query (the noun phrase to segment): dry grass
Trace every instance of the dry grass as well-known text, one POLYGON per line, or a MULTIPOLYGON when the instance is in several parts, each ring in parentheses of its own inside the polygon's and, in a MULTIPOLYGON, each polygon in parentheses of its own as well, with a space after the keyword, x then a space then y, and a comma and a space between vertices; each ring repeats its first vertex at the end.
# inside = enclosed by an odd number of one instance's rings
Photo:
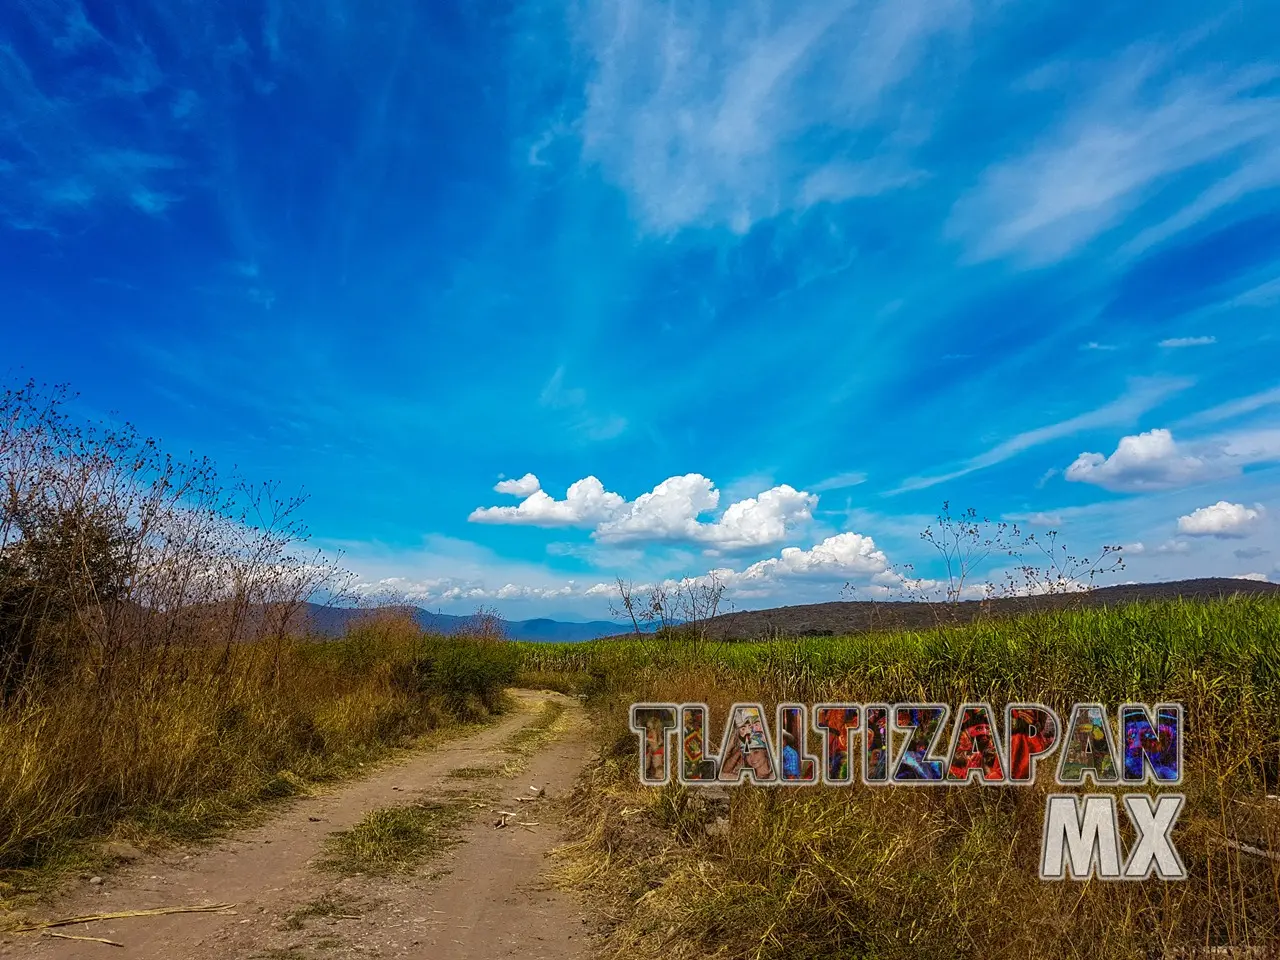
POLYGON ((94 842, 114 835, 137 841, 205 836, 264 803, 294 795, 316 780, 348 773, 425 733, 452 724, 481 720, 505 707, 504 689, 516 676, 515 652, 492 637, 491 618, 477 618, 475 638, 427 637, 402 609, 366 613, 339 643, 305 643, 290 639, 306 631, 302 614, 311 598, 341 599, 352 578, 322 553, 312 550, 299 512, 304 498, 283 496, 277 485, 236 479, 224 486, 209 460, 175 458, 129 425, 80 423, 69 411, 70 390, 30 384, 0 391, 0 675, 0 906, 19 895, 46 889, 62 871, 105 863, 94 842))
POLYGON ((319 862, 322 867, 344 875, 385 875, 411 872, 419 865, 433 858, 457 841, 457 828, 466 815, 458 805, 436 801, 424 801, 404 806, 378 809, 368 814, 353 828, 330 835, 326 856, 319 862))
MULTIPOLYGON (((499 688, 484 694, 423 683, 416 667, 443 643, 453 652, 466 641, 438 641, 414 631, 369 643, 367 638, 323 644, 243 645, 229 664, 220 661, 220 652, 192 648, 162 673, 129 683, 68 684, 0 713, 0 900, 46 891, 68 870, 99 869, 106 861, 96 852, 98 841, 115 835, 141 845, 205 837, 241 820, 247 812, 306 790, 314 782, 351 774, 432 731, 479 719, 504 705, 499 688)), ((471 656, 482 661, 486 652, 477 645, 471 656)))

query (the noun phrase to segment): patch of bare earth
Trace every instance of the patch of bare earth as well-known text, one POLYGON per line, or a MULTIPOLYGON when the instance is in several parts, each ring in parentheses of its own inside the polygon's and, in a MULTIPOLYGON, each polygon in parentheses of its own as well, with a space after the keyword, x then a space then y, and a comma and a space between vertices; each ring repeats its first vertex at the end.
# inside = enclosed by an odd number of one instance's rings
MULTIPOLYGON (((518 692, 520 710, 475 735, 453 740, 329 792, 301 798, 264 825, 206 847, 138 859, 94 885, 83 882, 40 912, 49 919, 169 907, 235 904, 224 910, 99 920, 4 936, 0 955, 55 960, 109 957, 166 960, 209 957, 301 960, 305 958, 396 957, 449 960, 519 957, 534 960, 568 960, 589 955, 589 936, 584 909, 571 895, 552 889, 545 879, 546 854, 562 837, 557 799, 567 793, 586 757, 582 710, 573 699, 549 692, 518 692), (400 818, 392 818, 386 836, 372 830, 372 853, 403 842, 418 853, 393 868, 357 872, 361 857, 334 868, 334 851, 387 809, 415 805, 434 810, 439 803, 453 805, 458 815, 447 819, 448 842, 423 844, 421 835, 400 835, 400 818), (549 718, 548 701, 565 707, 546 734, 535 736, 537 725, 549 718), (479 767, 498 771, 480 783, 452 773, 479 767)), ((438 819, 428 818, 408 820, 413 829, 431 829, 438 819)))

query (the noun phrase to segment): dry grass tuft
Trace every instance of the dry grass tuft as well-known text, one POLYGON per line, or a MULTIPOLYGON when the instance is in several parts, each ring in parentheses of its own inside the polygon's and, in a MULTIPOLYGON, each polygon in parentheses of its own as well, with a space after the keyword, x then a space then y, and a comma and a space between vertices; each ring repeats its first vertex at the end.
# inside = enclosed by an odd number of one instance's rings
POLYGON ((466 814, 460 807, 448 803, 425 801, 407 806, 385 808, 373 811, 351 829, 332 834, 328 840, 326 856, 318 863, 321 867, 345 875, 385 875, 411 872, 419 865, 435 857, 457 841, 456 830, 466 814))

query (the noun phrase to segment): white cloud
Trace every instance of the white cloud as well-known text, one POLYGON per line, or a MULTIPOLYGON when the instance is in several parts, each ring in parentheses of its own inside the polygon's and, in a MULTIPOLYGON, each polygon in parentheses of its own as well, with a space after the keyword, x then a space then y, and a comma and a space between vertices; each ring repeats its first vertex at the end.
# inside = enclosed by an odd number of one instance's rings
MULTIPOLYGON (((478 508, 471 513, 468 519, 473 522, 500 524, 528 525, 541 527, 594 526, 617 514, 624 506, 624 497, 605 490, 602 483, 592 475, 570 484, 565 500, 558 501, 540 489, 535 489, 517 506, 478 508)), ((519 481, 508 481, 498 484, 498 489, 509 483, 511 488, 498 490, 504 493, 519 493, 514 487, 527 488, 529 479, 537 483, 533 475, 528 474, 519 481)))
POLYGON ((1185 555, 1191 553, 1191 546, 1189 542, 1182 540, 1170 539, 1158 546, 1154 552, 1161 555, 1185 555))
MULTIPOLYGON (((855 533, 843 533, 828 538, 808 549, 785 547, 778 556, 754 563, 740 571, 729 568, 719 568, 701 576, 665 580, 662 585, 668 589, 717 581, 733 596, 745 598, 767 596, 798 582, 822 584, 859 580, 870 595, 887 596, 891 587, 901 587, 905 582, 899 574, 892 570, 887 558, 870 537, 855 533)), ((616 593, 615 584, 598 583, 583 594, 604 596, 616 593)), ((652 584, 638 584, 634 589, 641 594, 651 588, 652 584)), ((929 586, 933 581, 919 581, 929 586)))
POLYGON ((507 583, 492 594, 494 599, 504 600, 517 599, 552 599, 560 597, 568 597, 574 594, 574 585, 569 584, 559 588, 539 588, 507 583))
POLYGON ((1065 472, 1066 480, 1091 484, 1117 492, 1163 490, 1238 475, 1244 466, 1280 460, 1280 430, 1248 430, 1222 434, 1188 444, 1178 443, 1168 429, 1156 429, 1134 436, 1122 437, 1115 452, 1108 456, 1094 452, 1081 453, 1065 472))
POLYGON ((479 602, 497 600, 552 600, 574 596, 579 592, 572 581, 557 587, 542 587, 509 583, 495 589, 485 587, 482 581, 451 578, 433 578, 417 579, 402 577, 390 577, 375 581, 359 583, 354 589, 357 595, 369 598, 382 598, 416 604, 433 603, 479 602))
POLYGON ((1117 349, 1116 345, 1105 344, 1094 341, 1089 341, 1081 347, 1082 350, 1099 351, 1109 352, 1117 349))
POLYGON ((1230 577, 1234 579, 1263 582, 1270 582, 1269 576, 1262 573, 1252 572, 1250 573, 1240 574, 1230 577))
POLYGON ((722 496, 711 480, 699 474, 670 477, 629 504, 622 496, 605 490, 602 483, 592 475, 571 485, 564 500, 558 501, 544 491, 534 475, 528 474, 518 480, 504 480, 495 487, 496 491, 526 497, 518 506, 477 508, 468 516, 472 522, 557 527, 576 526, 593 528, 592 537, 603 544, 678 542, 701 544, 711 552, 728 551, 779 544, 791 532, 811 520, 818 497, 783 484, 730 504, 716 520, 698 519, 716 510, 722 496))
POLYGON ((854 471, 833 476, 814 484, 809 488, 816 493, 820 493, 832 490, 843 489, 862 484, 866 481, 867 475, 862 472, 854 471))
POLYGON ((810 520, 818 497, 783 484, 730 505, 715 522, 698 521, 698 516, 716 509, 721 495, 709 479, 697 473, 666 479, 651 491, 639 497, 614 519, 600 525, 593 536, 606 543, 680 541, 704 544, 714 549, 730 550, 775 544, 797 527, 810 520))
MULTIPOLYGON (((1280 100, 1266 91, 1275 74, 1263 69, 1194 75, 1163 55, 1152 56, 1149 47, 1134 50, 1086 95, 1072 95, 1070 112, 1027 153, 990 168, 975 188, 954 205, 948 232, 967 243, 974 260, 1013 256, 1035 265, 1050 263, 1071 255, 1114 226, 1173 177, 1212 164, 1216 173, 1212 185, 1168 218, 1130 241, 1127 252, 1136 253, 1198 222, 1221 207, 1280 182, 1280 100)), ((1069 80, 1078 70, 1060 74, 1069 80)))
POLYGON ((825 199, 838 200, 894 189, 912 181, 911 167, 884 140, 884 124, 903 125, 912 114, 901 102, 892 109, 883 101, 920 67, 937 63, 925 58, 938 40, 967 26, 968 0, 884 0, 868 3, 840 0, 767 0, 762 3, 713 8, 702 4, 673 6, 660 0, 587 0, 578 35, 594 65, 580 127, 584 156, 629 193, 639 222, 646 230, 666 234, 694 224, 729 227, 740 234, 760 219, 825 199), (796 144, 810 130, 853 159, 825 165, 796 144), (874 145, 858 142, 864 131, 878 134, 874 145))
POLYGON ((665 479, 650 492, 641 495, 612 521, 601 525, 596 532, 602 539, 612 542, 624 542, 638 540, 668 540, 693 539, 698 516, 716 509, 720 495, 711 480, 698 473, 665 479))
POLYGON ((1133 436, 1126 436, 1121 439, 1115 452, 1108 456, 1092 452, 1081 453, 1066 470, 1064 476, 1068 481, 1089 483, 1114 491, 1132 491, 1165 489, 1200 481, 1220 474, 1210 460, 1181 452, 1168 429, 1156 429, 1133 436))
POLYGON ((504 479, 494 486, 494 490, 499 493, 508 494, 523 498, 528 497, 542 488, 537 477, 531 473, 526 473, 523 477, 516 479, 504 479))
POLYGON ((799 577, 825 578, 834 580, 855 577, 873 578, 890 572, 889 563, 885 554, 878 548, 871 537, 849 532, 829 537, 807 550, 795 547, 785 547, 777 558, 771 558, 752 564, 739 574, 735 574, 727 581, 732 585, 747 585, 799 577))
POLYGON ((1178 532, 1190 536, 1210 536, 1220 538, 1244 538, 1255 532, 1266 512, 1259 504, 1253 508, 1223 500, 1213 505, 1202 507, 1178 519, 1178 532))
POLYGON ((1270 406, 1280 404, 1280 387, 1275 387, 1218 405, 1187 418, 1174 426, 1194 426, 1217 422, 1239 416, 1245 415, 1270 406))
POLYGON ((1163 348, 1185 348, 1189 347, 1211 345, 1216 343, 1216 337, 1212 336, 1195 336, 1193 337, 1170 338, 1160 341, 1157 345, 1163 348))
POLYGON ((1135 378, 1121 397, 1096 409, 1060 422, 1024 432, 965 462, 953 471, 937 475, 909 478, 890 493, 901 493, 930 487, 1003 462, 1028 449, 1084 430, 1130 422, 1161 403, 1172 394, 1191 385, 1190 379, 1135 378))

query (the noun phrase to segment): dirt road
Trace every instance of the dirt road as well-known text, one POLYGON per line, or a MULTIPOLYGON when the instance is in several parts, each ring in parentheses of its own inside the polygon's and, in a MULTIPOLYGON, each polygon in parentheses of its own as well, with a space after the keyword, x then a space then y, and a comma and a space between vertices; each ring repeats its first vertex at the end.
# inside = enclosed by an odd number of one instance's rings
POLYGON ((230 903, 235 906, 216 912, 134 917, 51 928, 64 936, 106 938, 124 947, 33 933, 8 935, 0 956, 61 960, 113 957, 129 960, 184 960, 190 958, 302 960, 325 957, 400 957, 427 960, 488 960, 515 956, 535 960, 578 960, 588 953, 586 917, 572 896, 547 888, 545 854, 561 837, 554 800, 568 790, 585 757, 582 710, 574 700, 547 692, 518 692, 520 709, 491 727, 382 768, 368 778, 298 800, 263 825, 207 847, 139 859, 93 886, 84 881, 41 914, 50 918, 162 907, 230 903), (335 873, 317 864, 330 834, 353 826, 372 811, 445 796, 467 811, 458 844, 408 874, 386 877, 335 873), (511 738, 528 729, 546 701, 560 701, 567 709, 553 729, 554 739, 535 748, 518 773, 472 782, 456 774, 512 763, 511 738), (530 784, 546 788, 545 799, 517 803, 515 795, 531 796, 530 784), (503 809, 516 814, 503 829, 493 825, 503 809))

